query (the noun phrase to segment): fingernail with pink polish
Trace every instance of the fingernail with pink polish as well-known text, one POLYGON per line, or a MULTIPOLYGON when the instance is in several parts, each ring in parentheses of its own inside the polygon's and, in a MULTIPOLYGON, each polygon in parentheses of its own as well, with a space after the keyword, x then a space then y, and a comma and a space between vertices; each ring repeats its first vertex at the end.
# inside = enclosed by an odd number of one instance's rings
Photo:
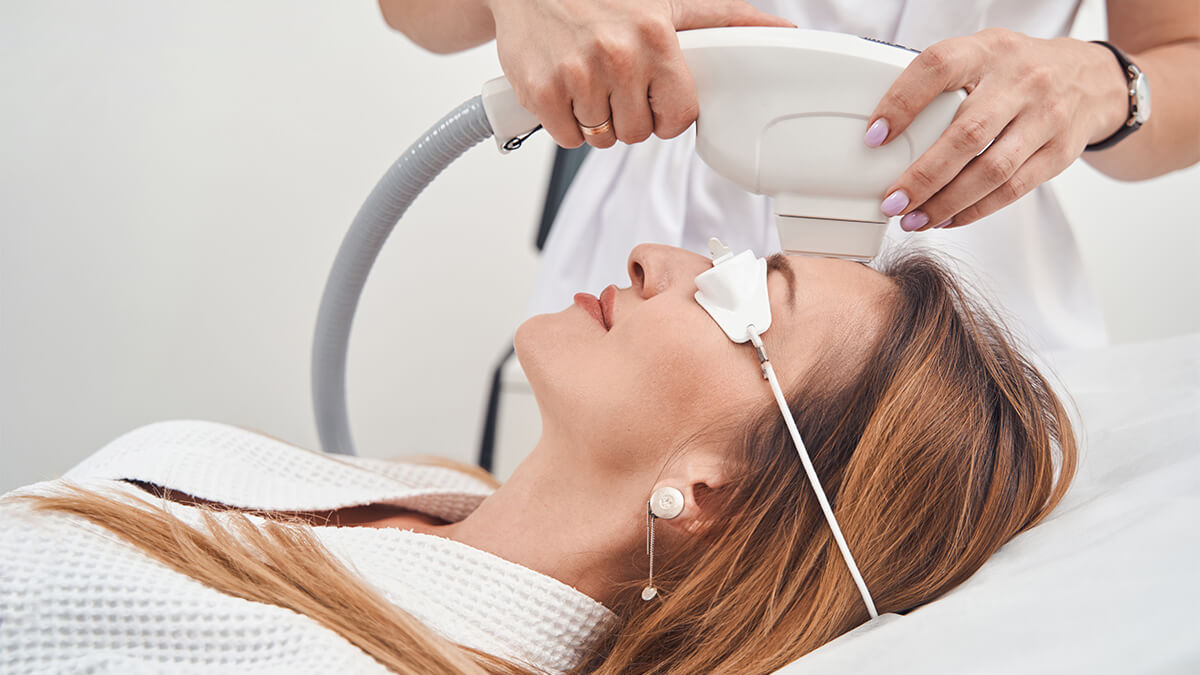
POLYGON ((885 198, 881 204, 882 211, 889 217, 897 215, 903 211, 909 205, 909 198, 903 190, 896 190, 885 198))
POLYGON ((870 125, 864 137, 865 144, 870 147, 877 147, 881 145, 887 137, 889 132, 889 127, 886 119, 880 118, 870 125))
POLYGON ((941 229, 951 224, 952 218, 944 221, 933 227, 936 229, 941 229))
POLYGON ((901 218, 900 223, 901 228, 906 231, 914 231, 928 224, 930 218, 923 212, 918 210, 910 213, 901 218))

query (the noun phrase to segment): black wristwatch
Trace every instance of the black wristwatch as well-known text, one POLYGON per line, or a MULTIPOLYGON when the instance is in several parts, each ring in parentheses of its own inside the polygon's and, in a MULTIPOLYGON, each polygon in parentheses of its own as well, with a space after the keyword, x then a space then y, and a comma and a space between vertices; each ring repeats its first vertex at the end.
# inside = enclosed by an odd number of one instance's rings
POLYGON ((1149 83, 1144 73, 1121 51, 1113 45, 1103 41, 1091 41, 1109 49, 1117 59, 1127 80, 1128 85, 1127 90, 1129 98, 1129 114, 1125 123, 1109 137, 1085 147, 1088 151, 1105 149, 1114 145, 1139 128, 1148 120, 1151 108, 1149 83))

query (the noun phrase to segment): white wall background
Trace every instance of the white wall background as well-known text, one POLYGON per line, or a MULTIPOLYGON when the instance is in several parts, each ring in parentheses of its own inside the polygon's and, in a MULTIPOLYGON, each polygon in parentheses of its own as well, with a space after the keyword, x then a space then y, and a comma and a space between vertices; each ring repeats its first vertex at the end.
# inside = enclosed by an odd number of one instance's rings
MULTIPOLYGON (((384 26, 372 1, 163 3, 146 0, 8 0, 0 6, 0 439, 0 491, 57 475, 113 437, 143 423, 170 418, 205 418, 251 427, 304 446, 317 447, 309 401, 309 349, 319 295, 336 247, 353 214, 382 171, 422 130, 500 71, 491 45, 452 57, 429 56, 384 26)), ((552 146, 543 134, 523 150, 503 158, 490 148, 476 149, 453 166, 410 211, 373 272, 353 333, 349 386, 353 424, 362 454, 438 453, 469 461, 474 457, 491 368, 521 317, 536 266, 531 233, 540 211, 552 146), (415 332, 432 323, 442 327, 436 335, 415 332)), ((1200 168, 1134 186, 1117 184, 1078 164, 1057 180, 1069 214, 1080 224, 1086 257, 1096 273, 1115 339, 1124 342, 1200 329, 1200 283, 1193 268, 1200 241, 1193 201, 1200 189, 1200 168)), ((1080 29, 1090 38, 1101 34, 1094 1, 1080 29)))

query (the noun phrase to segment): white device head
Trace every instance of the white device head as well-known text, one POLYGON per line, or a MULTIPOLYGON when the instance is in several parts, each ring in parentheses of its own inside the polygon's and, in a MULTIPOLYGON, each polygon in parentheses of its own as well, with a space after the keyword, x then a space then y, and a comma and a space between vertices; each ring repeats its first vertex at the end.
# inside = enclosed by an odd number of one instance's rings
MULTIPOLYGON (((771 196, 782 249, 787 253, 826 256, 868 261, 878 255, 889 219, 879 210, 884 190, 947 129, 966 94, 960 90, 939 95, 895 138, 880 148, 868 148, 863 141, 869 117, 882 96, 917 53, 909 49, 847 34, 790 28, 738 27, 694 30, 677 33, 680 47, 696 86, 699 106, 696 147, 701 158, 719 173, 750 192, 771 196)), ((502 153, 511 141, 537 128, 537 120, 518 105, 507 81, 500 77, 483 85, 484 105, 502 153)))

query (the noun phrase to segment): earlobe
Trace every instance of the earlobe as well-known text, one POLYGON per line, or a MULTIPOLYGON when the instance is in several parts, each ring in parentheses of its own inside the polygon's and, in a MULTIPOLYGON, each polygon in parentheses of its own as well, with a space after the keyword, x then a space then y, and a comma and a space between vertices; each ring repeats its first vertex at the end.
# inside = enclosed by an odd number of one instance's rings
POLYGON ((693 518, 682 524, 683 531, 689 535, 694 536, 698 536, 706 532, 712 524, 711 519, 705 518, 693 518))
POLYGON ((704 448, 694 448, 673 462, 663 474, 655 489, 655 494, 659 489, 670 487, 682 496, 683 507, 681 513, 665 525, 678 532, 692 536, 704 533, 714 523, 719 504, 720 489, 726 481, 723 457, 704 448))
POLYGON ((714 523, 717 497, 715 489, 706 483, 689 484, 682 490, 667 486, 658 487, 653 494, 650 507, 653 514, 670 522, 665 524, 671 528, 691 536, 703 534, 714 523), (661 491, 670 491, 679 496, 681 506, 674 516, 660 516, 653 499, 659 495, 661 491))

